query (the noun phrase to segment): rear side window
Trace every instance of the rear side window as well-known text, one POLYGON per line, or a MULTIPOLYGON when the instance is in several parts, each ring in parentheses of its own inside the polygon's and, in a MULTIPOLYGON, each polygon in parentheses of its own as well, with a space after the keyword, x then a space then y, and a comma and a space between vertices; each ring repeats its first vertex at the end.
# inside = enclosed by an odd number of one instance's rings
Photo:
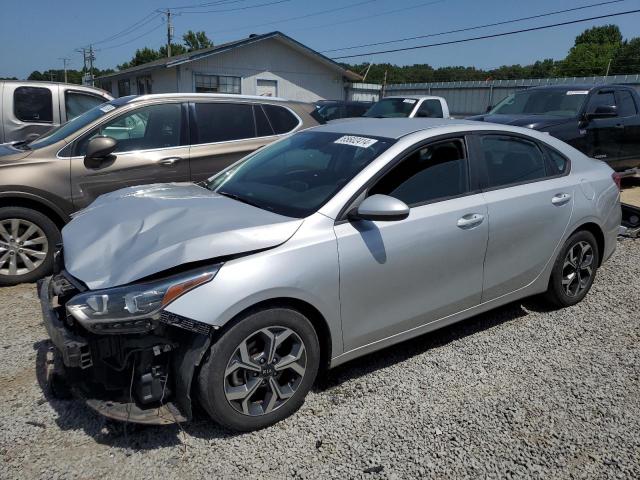
POLYGON ((276 134, 282 134, 290 132, 296 128, 300 123, 294 114, 284 107, 265 104, 267 105, 263 105, 265 111, 276 134))
POLYGON ((487 188, 492 188, 537 180, 545 177, 546 173, 544 157, 537 145, 529 141, 514 137, 493 135, 482 136, 481 146, 487 178, 487 188))
POLYGON ((96 106, 106 102, 106 99, 93 95, 71 91, 65 91, 65 105, 67 121, 76 117, 96 106))
POLYGON ((248 104, 224 103, 195 103, 197 142, 198 144, 229 141, 252 138, 256 137, 256 132, 252 105, 248 104))
POLYGON ((636 115, 637 113, 635 102, 632 95, 629 91, 621 90, 616 92, 617 101, 618 107, 618 114, 623 117, 636 115))
POLYGON ((50 90, 46 88, 36 87, 18 87, 14 92, 14 113, 17 119, 24 122, 45 123, 52 123, 53 119, 53 112, 52 95, 50 90))
POLYGON ((552 169, 554 170, 553 174, 561 174, 566 172, 568 168, 569 164, 568 160, 562 155, 555 151, 550 148, 545 147, 545 150, 550 161, 552 169))
POLYGON ((468 184, 467 165, 463 141, 455 139, 446 141, 423 147, 411 154, 387 174, 370 190, 369 195, 378 194, 385 194, 401 200, 410 206, 458 196, 468 192, 468 184))
POLYGON ((261 105, 255 105, 253 106, 256 124, 257 136, 259 137, 266 136, 270 136, 274 134, 274 132, 263 110, 261 105))
POLYGON ((422 102, 416 115, 417 117, 438 118, 443 118, 443 112, 441 103, 437 100, 426 100, 422 102))

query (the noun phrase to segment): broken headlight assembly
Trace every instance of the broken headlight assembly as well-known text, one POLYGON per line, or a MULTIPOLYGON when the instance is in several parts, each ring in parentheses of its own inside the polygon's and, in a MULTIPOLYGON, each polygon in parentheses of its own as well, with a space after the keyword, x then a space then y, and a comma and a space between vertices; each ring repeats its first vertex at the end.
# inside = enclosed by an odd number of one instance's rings
POLYGON ((140 333, 148 331, 154 328, 154 321, 160 317, 160 311, 170 303, 189 291, 212 280, 222 264, 216 264, 167 277, 159 280, 81 293, 68 301, 66 305, 67 312, 84 327, 91 332, 103 334, 114 333, 140 333))

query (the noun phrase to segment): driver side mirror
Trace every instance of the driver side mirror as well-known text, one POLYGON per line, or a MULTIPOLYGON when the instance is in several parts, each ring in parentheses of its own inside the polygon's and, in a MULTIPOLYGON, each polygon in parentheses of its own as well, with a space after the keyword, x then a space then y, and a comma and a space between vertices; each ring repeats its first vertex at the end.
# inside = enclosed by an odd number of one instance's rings
POLYGON ((489 113, 493 108, 493 106, 492 105, 488 105, 486 108, 485 113, 489 113))
POLYGON ((354 220, 385 221, 398 221, 407 218, 411 209, 402 201, 387 195, 376 194, 366 198, 356 209, 349 214, 349 219, 354 220))
POLYGON ((85 156, 85 162, 89 162, 94 167, 98 165, 105 160, 110 159, 117 146, 117 141, 111 137, 105 136, 98 136, 91 139, 88 143, 85 156))
POLYGON ((585 114, 587 120, 602 118, 609 118, 617 116, 617 107, 613 105, 603 105, 596 107, 595 111, 585 114))

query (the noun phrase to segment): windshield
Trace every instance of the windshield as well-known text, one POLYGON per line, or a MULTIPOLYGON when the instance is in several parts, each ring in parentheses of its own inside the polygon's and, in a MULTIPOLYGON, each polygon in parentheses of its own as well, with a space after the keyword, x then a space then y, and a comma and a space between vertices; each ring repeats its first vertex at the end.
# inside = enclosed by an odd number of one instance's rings
POLYGON ((49 146, 64 139, 78 130, 83 128, 99 118, 114 110, 125 103, 121 99, 116 99, 93 108, 65 123, 50 130, 27 145, 30 149, 35 149, 49 146))
POLYGON ((417 99, 407 98, 386 98, 375 103, 363 116, 366 117, 382 118, 405 117, 409 117, 417 102, 417 99))
POLYGON ((511 114, 534 115, 550 115, 566 117, 572 117, 577 115, 581 108, 588 94, 587 90, 544 89, 546 90, 526 90, 512 94, 497 104, 488 114, 511 114))
POLYGON ((393 144, 394 140, 385 138, 310 131, 299 133, 259 150, 244 161, 231 167, 208 180, 204 186, 217 193, 289 217, 303 218, 315 212, 367 165, 393 144))

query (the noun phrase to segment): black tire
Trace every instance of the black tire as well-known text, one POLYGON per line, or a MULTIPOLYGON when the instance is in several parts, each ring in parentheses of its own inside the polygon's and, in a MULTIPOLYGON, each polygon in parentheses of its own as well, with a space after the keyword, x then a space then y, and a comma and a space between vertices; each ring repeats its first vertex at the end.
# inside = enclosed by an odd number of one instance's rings
POLYGON ((287 308, 272 308, 250 313, 232 325, 211 347, 208 357, 200 369, 198 381, 199 399, 202 406, 212 419, 228 429, 239 431, 248 431, 257 430, 271 425, 291 415, 301 407, 307 394, 314 383, 318 370, 320 358, 320 349, 317 335, 310 321, 298 311, 287 308), (240 412, 233 407, 225 394, 225 371, 232 356, 240 344, 256 332, 267 327, 283 327, 291 330, 303 341, 306 354, 306 369, 295 392, 286 402, 269 413, 252 416, 240 412))
POLYGON ((34 224, 43 231, 47 241, 47 252, 44 261, 35 269, 26 273, 18 275, 12 275, 0 273, 0 286, 5 286, 33 282, 51 273, 53 265, 53 259, 55 247, 61 240, 61 236, 60 231, 54 222, 42 213, 32 209, 21 207, 2 207, 0 210, 0 221, 10 219, 20 219, 34 224))
POLYGON ((562 308, 574 305, 580 302, 586 295, 589 291, 595 278, 599 264, 599 251, 597 242, 593 234, 587 231, 582 230, 575 233, 569 237, 563 246, 554 264, 549 283, 548 289, 543 296, 547 303, 556 308, 562 308), (575 295, 569 295, 563 283, 565 259, 571 249, 578 246, 581 242, 585 242, 591 247, 592 253, 592 272, 585 284, 575 295))

